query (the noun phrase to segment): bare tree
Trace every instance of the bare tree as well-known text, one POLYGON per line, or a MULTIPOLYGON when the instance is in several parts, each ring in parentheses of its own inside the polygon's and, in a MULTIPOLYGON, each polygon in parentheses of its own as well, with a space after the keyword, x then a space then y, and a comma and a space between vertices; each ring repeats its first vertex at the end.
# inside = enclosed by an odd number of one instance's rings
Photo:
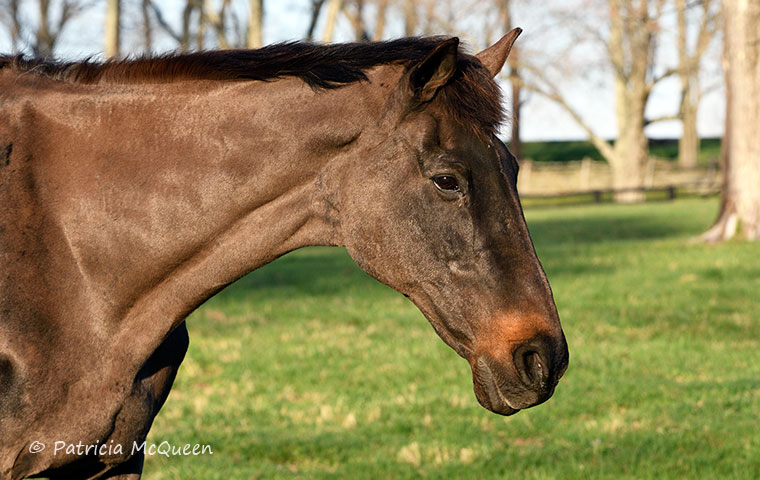
POLYGON ((602 40, 605 53, 604 60, 612 72, 614 84, 618 136, 613 146, 594 132, 578 111, 570 104, 554 82, 539 68, 522 62, 522 68, 531 72, 532 80, 523 80, 524 88, 534 91, 553 101, 566 111, 588 135, 591 142, 611 166, 613 175, 613 186, 618 191, 615 196, 616 201, 623 202, 641 201, 644 193, 639 190, 644 185, 645 169, 648 157, 648 141, 643 128, 652 121, 645 120, 645 110, 652 90, 659 81, 675 73, 676 68, 668 69, 659 74, 655 74, 654 61, 659 24, 665 0, 607 0, 607 8, 609 15, 609 32, 607 36, 597 33, 596 39, 602 40))
POLYGON ((225 49, 230 48, 231 44, 228 38, 228 34, 226 20, 226 16, 227 10, 230 4, 230 0, 222 0, 219 10, 215 9, 213 0, 206 0, 201 11, 201 15, 205 18, 206 22, 210 24, 214 28, 217 35, 217 40, 220 48, 225 49))
POLYGON ((263 45, 262 29, 263 25, 263 0, 249 0, 249 17, 246 47, 251 48, 261 48, 263 45))
POLYGON ((153 26, 150 14, 150 0, 142 0, 141 5, 142 32, 143 38, 143 46, 148 54, 152 52, 153 46, 152 38, 153 36, 153 26))
POLYGON ((722 193, 722 208, 716 224, 702 236, 706 241, 720 241, 729 239, 740 231, 749 240, 760 241, 760 160, 760 137, 757 133, 757 127, 760 123, 760 0, 723 0, 724 28, 724 64, 726 83, 726 127, 723 150, 725 183, 722 193))
POLYGON ((336 22, 341 9, 342 4, 342 0, 329 0, 328 8, 327 19, 325 30, 323 34, 323 41, 326 43, 332 41, 333 34, 336 22))
POLYGON ((312 0, 311 5, 311 10, 310 21, 308 29, 306 33, 306 39, 311 42, 314 38, 314 33, 321 9, 324 4, 324 0, 312 0))
POLYGON ((384 33, 386 22, 386 16, 388 4, 388 0, 379 0, 376 2, 377 8, 376 21, 375 30, 372 38, 374 41, 378 41, 382 39, 384 33))
POLYGON ((417 9, 417 0, 404 0, 403 8, 404 20, 404 31, 406 36, 412 36, 414 35, 419 21, 417 9))
POLYGON ((34 23, 22 18, 21 7, 23 2, 19 0, 0 0, 0 23, 4 24, 9 32, 14 50, 22 50, 29 47, 35 56, 51 56, 59 40, 61 34, 69 22, 73 18, 91 4, 86 0, 61 0, 57 9, 52 8, 56 2, 52 0, 38 0, 37 5, 38 22, 34 23), (59 14, 54 19, 53 10, 58 10, 59 14))
POLYGON ((356 41, 361 42, 369 41, 370 37, 367 26, 364 19, 364 12, 365 0, 354 0, 343 3, 343 12, 351 24, 354 31, 354 36, 356 41))
POLYGON ((35 35, 35 43, 32 48, 36 56, 51 56, 60 37, 67 23, 83 9, 85 3, 75 0, 64 0, 61 5, 61 12, 57 19, 53 19, 51 8, 53 2, 50 0, 39 0, 39 25, 35 35))
POLYGON ((23 46, 24 42, 22 38, 22 23, 20 11, 20 0, 2 0, 0 3, 0 23, 4 24, 7 27, 10 37, 13 50, 20 50, 23 46))
MULTIPOLYGON (((518 63, 519 51, 516 45, 513 45, 508 58, 509 66, 509 72, 511 87, 511 138, 509 144, 510 149, 517 158, 522 158, 522 144, 520 134, 521 87, 520 72, 519 74, 518 63)), ((499 0, 498 4, 500 16, 500 22, 504 27, 506 33, 513 29, 511 11, 511 0, 499 0)))
POLYGON ((697 128, 697 118, 698 108, 703 92, 699 81, 702 59, 717 31, 719 23, 714 0, 700 0, 700 14, 696 19, 693 12, 696 8, 688 6, 686 0, 675 0, 678 19, 678 72, 680 79, 680 87, 681 97, 679 114, 683 127, 683 133, 679 141, 678 164, 683 168, 693 168, 697 166, 697 160, 700 144, 697 128), (693 45, 688 45, 689 27, 693 22, 697 24, 696 40, 693 45))
POLYGON ((201 9, 202 5, 201 0, 186 0, 183 8, 182 17, 182 24, 179 31, 175 30, 166 20, 162 10, 153 0, 144 0, 151 11, 152 11, 156 21, 163 31, 176 41, 182 51, 186 51, 190 49, 192 34, 192 20, 194 12, 201 9))
POLYGON ((120 56, 120 29, 121 4, 120 0, 108 0, 106 14, 105 37, 105 54, 108 58, 120 56))

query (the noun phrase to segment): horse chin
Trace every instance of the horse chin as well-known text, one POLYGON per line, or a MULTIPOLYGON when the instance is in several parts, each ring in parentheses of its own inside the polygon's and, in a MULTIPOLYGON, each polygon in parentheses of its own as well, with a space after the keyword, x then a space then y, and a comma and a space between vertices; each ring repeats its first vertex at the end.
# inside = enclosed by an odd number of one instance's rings
POLYGON ((486 409, 494 413, 505 416, 510 416, 520 411, 520 408, 515 408, 510 405, 508 400, 504 396, 498 389, 494 383, 492 378, 481 378, 474 372, 473 377, 474 393, 479 403, 486 409))
POLYGON ((492 401, 491 395, 478 393, 476 389, 476 397, 479 403, 486 409, 494 413, 505 416, 510 416, 515 414, 521 410, 513 408, 503 400, 499 400, 496 402, 492 401))

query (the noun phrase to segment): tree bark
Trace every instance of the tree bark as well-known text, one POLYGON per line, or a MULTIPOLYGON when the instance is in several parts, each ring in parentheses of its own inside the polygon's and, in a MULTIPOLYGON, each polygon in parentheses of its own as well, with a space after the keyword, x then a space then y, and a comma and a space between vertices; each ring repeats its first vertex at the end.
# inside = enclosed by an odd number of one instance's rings
POLYGON ((679 67, 681 102, 679 112, 681 117, 683 133, 679 140, 678 157, 679 166, 686 169, 695 168, 697 164, 697 154, 699 147, 699 141, 696 127, 697 113, 697 107, 693 97, 696 93, 693 88, 696 80, 691 63, 692 59, 687 46, 687 13, 686 0, 676 0, 676 4, 678 20, 678 41, 679 67))
POLYGON ((149 54, 152 52, 152 23, 150 15, 150 0, 143 0, 141 3, 142 29, 145 52, 149 54))
POLYGON ((717 28, 716 15, 713 6, 713 0, 703 0, 699 2, 702 9, 695 44, 690 48, 688 39, 690 22, 687 14, 687 10, 696 8, 696 5, 687 5, 687 0, 675 0, 678 20, 678 72, 680 79, 680 87, 681 99, 679 114, 683 128, 683 134, 679 141, 678 161, 679 167, 688 169, 696 167, 700 145, 697 129, 697 119, 698 109, 702 94, 699 80, 700 66, 703 55, 713 38, 717 28))
POLYGON ((613 188, 618 191, 615 195, 615 201, 626 203, 635 202, 644 200, 644 193, 638 189, 644 186, 645 167, 648 155, 648 142, 644 132, 645 121, 644 113, 651 87, 646 79, 651 62, 652 39, 653 35, 649 28, 650 19, 647 1, 642 1, 636 6, 632 0, 608 0, 610 13, 610 31, 609 50, 615 79, 616 109, 618 128, 618 137, 615 143, 613 157, 610 162, 613 173, 613 188))
POLYGON ((370 36, 367 30, 367 27, 364 20, 364 0, 353 0, 352 3, 356 10, 351 9, 349 5, 345 2, 344 2, 342 11, 351 24, 354 31, 354 37, 356 42, 366 42, 370 40, 370 36))
POLYGON ((726 240, 739 233, 749 240, 760 241, 760 137, 756 130, 760 122, 760 0, 724 0, 723 6, 724 22, 724 48, 727 94, 727 130, 724 135, 725 149, 725 186, 722 193, 722 209, 716 224, 702 237, 708 241, 726 240))
POLYGON ((323 42, 328 43, 332 41, 333 34, 338 15, 340 11, 342 3, 342 0, 329 0, 328 8, 327 19, 325 30, 323 36, 323 42))
POLYGON ((6 10, 6 16, 0 15, 0 19, 5 23, 8 29, 11 41, 12 48, 14 52, 18 51, 23 45, 22 38, 22 24, 20 16, 20 0, 9 0, 3 4, 6 10))
POLYGON ((405 36, 409 37, 414 35, 415 33, 418 21, 417 9, 416 0, 406 0, 404 4, 404 28, 405 36))
POLYGON ((373 36, 373 41, 380 41, 383 37, 386 21, 386 13, 388 4, 388 0, 379 0, 377 3, 377 17, 374 35, 373 36))
POLYGON ((307 41, 313 41, 314 37, 314 33, 320 12, 324 3, 324 0, 312 0, 311 16, 309 25, 308 29, 306 33, 306 37, 307 41))
POLYGON ((120 56, 120 17, 121 9, 120 0, 108 0, 106 16, 105 41, 105 56, 108 58, 116 58, 120 56))
POLYGON ((682 100, 681 111, 682 135, 679 140, 678 149, 678 164, 680 168, 687 169, 692 169, 697 167, 698 154, 700 147, 700 141, 697 129, 697 121, 698 103, 689 98, 692 94, 688 86, 685 90, 682 86, 682 100))
MULTIPOLYGON (((512 118, 511 127, 511 135, 509 147, 513 155, 518 158, 522 158, 523 152, 520 134, 521 86, 521 81, 518 66, 518 59, 519 55, 518 48, 513 45, 508 60, 510 71, 511 95, 511 114, 512 118)), ((511 31, 513 27, 511 17, 511 0, 501 0, 500 7, 505 32, 511 31)))
POLYGON ((55 42, 54 36, 51 30, 49 14, 49 0, 39 0, 39 8, 40 22, 36 37, 36 43, 34 47, 35 56, 51 56, 52 54, 55 42))
POLYGON ((613 187, 616 191, 614 201, 624 203, 644 201, 644 193, 640 190, 644 185, 645 168, 648 157, 648 141, 644 131, 644 109, 647 101, 641 98, 643 94, 635 92, 618 93, 617 112, 619 134, 614 146, 614 154, 610 162, 613 175, 613 187))
POLYGON ((183 10, 182 21, 182 28, 179 41, 180 45, 180 49, 183 51, 188 51, 190 48, 191 24, 191 19, 194 8, 195 9, 193 0, 186 0, 185 6, 183 10))
POLYGON ((60 35, 71 18, 77 15, 86 4, 83 0, 61 0, 59 9, 52 9, 57 11, 59 15, 56 21, 53 20, 51 13, 51 8, 52 4, 51 0, 39 0, 38 6, 39 20, 39 24, 35 34, 35 41, 32 47, 35 56, 43 57, 52 55, 60 35))
MULTIPOLYGON (((222 0, 221 5, 218 11, 216 10, 212 1, 210 0, 206 0, 201 9, 201 15, 204 15, 208 22, 216 29, 218 46, 222 49, 226 49, 230 48, 230 43, 227 37, 227 27, 225 22, 226 12, 230 2, 230 0, 222 0)), ((189 4, 192 0, 188 0, 189 4)))
POLYGON ((261 48, 263 44, 262 28, 263 24, 263 0, 249 0, 250 11, 249 14, 248 30, 246 46, 249 48, 261 48))
POLYGON ((675 69, 667 70, 659 75, 652 74, 655 42, 659 28, 658 22, 663 12, 664 0, 654 0, 650 3, 645 0, 607 0, 610 24, 608 36, 598 35, 599 39, 604 39, 608 63, 613 74, 615 93, 618 136, 613 147, 594 132, 590 126, 568 102, 557 88, 540 69, 531 66, 527 63, 522 63, 521 70, 540 80, 535 84, 520 77, 521 86, 538 93, 555 102, 569 114, 588 135, 591 142, 611 166, 613 177, 613 189, 622 190, 614 195, 617 202, 633 202, 644 200, 643 188, 648 157, 648 141, 643 128, 647 125, 644 114, 652 89, 656 83, 674 73, 675 69))

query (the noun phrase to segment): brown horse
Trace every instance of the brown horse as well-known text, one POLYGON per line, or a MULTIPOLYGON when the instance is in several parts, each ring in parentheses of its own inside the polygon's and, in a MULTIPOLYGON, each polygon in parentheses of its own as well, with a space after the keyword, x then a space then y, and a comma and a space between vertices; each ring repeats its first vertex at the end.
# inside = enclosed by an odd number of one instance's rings
POLYGON ((567 348, 549 286, 532 245, 515 188, 518 163, 494 133, 503 116, 496 76, 519 32, 514 31, 475 57, 461 52, 456 38, 418 38, 366 44, 324 45, 289 43, 253 50, 196 53, 105 63, 64 63, 0 56, 0 469, 2 480, 42 475, 54 478, 140 478, 144 455, 127 447, 143 440, 167 396, 188 344, 184 319, 193 309, 236 279, 290 251, 307 245, 344 245, 362 269, 412 299, 444 341, 471 364, 476 399, 488 409, 506 416, 549 399, 568 362, 567 348), (54 442, 126 446, 87 454, 53 451, 54 442))

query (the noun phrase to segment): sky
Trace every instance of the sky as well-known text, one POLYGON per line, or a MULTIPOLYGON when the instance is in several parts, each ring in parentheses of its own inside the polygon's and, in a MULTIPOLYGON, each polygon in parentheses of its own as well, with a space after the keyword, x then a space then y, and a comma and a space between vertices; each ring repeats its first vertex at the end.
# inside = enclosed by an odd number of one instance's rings
MULTIPOLYGON (((614 138, 616 134, 614 103, 611 75, 607 72, 588 69, 562 79, 563 90, 570 104, 574 106, 597 134, 604 138, 614 138)), ((575 140, 588 138, 585 133, 558 105, 535 94, 526 94, 521 114, 521 134, 524 141, 575 140)), ((91 8, 71 22, 62 36, 56 55, 61 58, 76 59, 101 54, 103 49, 103 28, 105 13, 105 1, 100 0, 91 8)), ((308 27, 311 0, 265 0, 264 44, 303 38, 308 27)), ((521 9, 519 1, 512 20, 525 31, 516 44, 539 62, 544 55, 549 63, 555 54, 551 45, 563 42, 553 31, 547 31, 546 15, 533 4, 521 9)), ((701 137, 716 137, 722 135, 724 116, 724 95, 717 66, 719 45, 715 45, 711 59, 713 73, 704 83, 712 88, 704 98, 699 109, 698 130, 701 137)), ((675 77, 664 81, 654 89, 647 110, 648 116, 675 115, 679 104, 678 79, 675 77)), ((125 2, 127 6, 123 16, 123 52, 140 52, 137 2, 125 2)), ((465 19, 458 23, 460 32, 450 32, 443 29, 435 33, 460 35, 465 42, 476 43, 482 27, 476 23, 467 26, 467 12, 458 12, 454 6, 449 17, 465 19)), ((676 121, 651 124, 646 133, 652 138, 677 138, 681 133, 680 123, 676 121)), ((155 0, 162 8, 169 24, 179 25, 182 0, 155 0)), ((348 21, 343 16, 337 24, 333 41, 353 41, 353 33, 348 21)), ((403 28, 399 19, 390 16, 385 36, 389 38, 403 36, 403 28)), ((171 51, 177 46, 167 35, 156 37, 154 49, 158 51, 171 51)), ((25 16, 32 22, 35 18, 36 0, 22 0, 25 16)), ((11 52, 10 40, 4 30, 0 30, 0 52, 11 52)), ((244 1, 233 0, 233 5, 241 9, 241 17, 245 18, 244 1)), ((323 12, 317 27, 317 38, 322 33, 325 16, 323 12)), ((580 55, 592 56, 594 51, 581 49, 580 55)), ((502 82, 505 93, 511 91, 506 83, 502 82)), ((663 62, 674 61, 663 54, 663 62)), ((508 137, 508 128, 503 128, 503 136, 508 137)), ((464 4, 456 1, 450 5, 464 4)))

